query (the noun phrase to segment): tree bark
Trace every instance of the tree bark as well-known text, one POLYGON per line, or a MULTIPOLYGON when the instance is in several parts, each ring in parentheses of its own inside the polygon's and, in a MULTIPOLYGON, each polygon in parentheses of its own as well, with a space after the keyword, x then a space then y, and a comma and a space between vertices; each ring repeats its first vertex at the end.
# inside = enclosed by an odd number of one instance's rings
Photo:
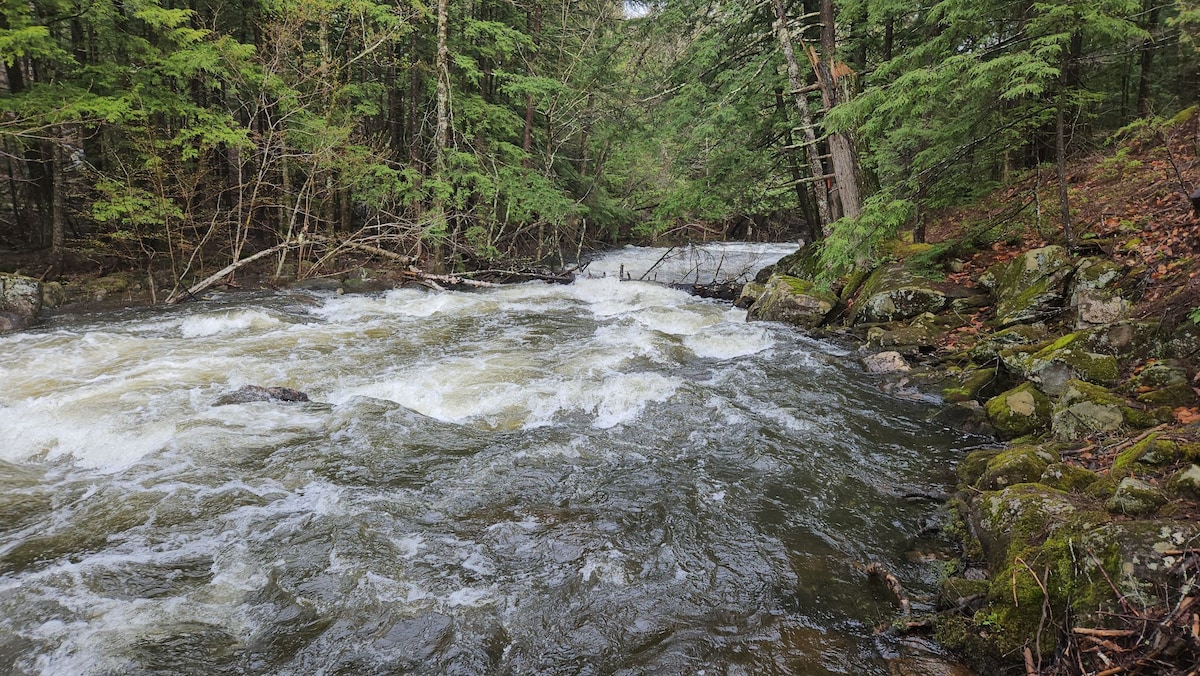
MULTIPOLYGON (((842 207, 842 215, 849 218, 856 218, 861 212, 862 200, 858 177, 858 166, 856 153, 852 139, 847 135, 841 132, 828 134, 831 159, 837 187, 838 197, 842 207)), ((821 40, 822 56, 815 63, 818 81, 821 85, 826 111, 838 104, 842 98, 839 88, 836 55, 836 34, 835 14, 832 0, 821 0, 821 15, 822 23, 821 40)))
POLYGON ((805 94, 801 91, 804 87, 798 63, 795 57, 791 36, 787 26, 787 19, 782 0, 773 0, 775 16, 775 32, 785 58, 788 80, 801 120, 805 152, 814 182, 814 190, 818 215, 822 232, 831 222, 827 190, 824 181, 819 178, 826 174, 820 156, 815 131, 815 127, 805 94))
MULTIPOLYGON (((1147 116, 1150 112, 1150 84, 1154 51, 1154 45, 1152 37, 1143 41, 1141 48, 1140 64, 1136 106, 1137 114, 1147 116)), ((1160 9, 1160 4, 1154 0, 1144 0, 1143 9, 1147 14, 1146 29, 1149 34, 1157 25, 1160 9)))

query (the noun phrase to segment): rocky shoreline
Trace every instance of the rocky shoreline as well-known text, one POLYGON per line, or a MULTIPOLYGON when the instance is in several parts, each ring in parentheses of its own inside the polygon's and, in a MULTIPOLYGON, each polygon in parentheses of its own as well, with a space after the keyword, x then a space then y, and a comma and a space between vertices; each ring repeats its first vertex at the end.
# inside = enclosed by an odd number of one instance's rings
POLYGON ((905 626, 931 630, 942 644, 959 652, 978 669, 1034 673, 1186 673, 1200 662, 1200 603, 1195 581, 1200 573, 1200 425, 1196 421, 1200 327, 1188 321, 1174 327, 1134 314, 1145 269, 1128 268, 1100 256, 1075 256, 1052 244, 965 274, 963 261, 934 262, 917 255, 849 275, 829 290, 818 287, 814 257, 804 249, 765 270, 744 288, 737 304, 748 309, 748 320, 782 321, 816 335, 850 337, 859 343, 867 370, 881 375, 881 386, 895 391, 916 390, 942 402, 932 422, 997 439, 995 448, 971 452, 960 461, 947 534, 955 539, 960 556, 947 566, 936 613, 905 626))

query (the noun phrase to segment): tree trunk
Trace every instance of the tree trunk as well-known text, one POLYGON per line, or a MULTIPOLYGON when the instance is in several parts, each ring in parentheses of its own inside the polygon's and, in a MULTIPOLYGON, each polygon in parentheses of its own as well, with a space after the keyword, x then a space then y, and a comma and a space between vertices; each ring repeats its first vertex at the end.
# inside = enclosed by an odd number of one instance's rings
MULTIPOLYGON (((446 170, 446 150, 449 138, 449 99, 450 95, 449 74, 449 55, 447 38, 448 26, 448 0, 438 0, 437 31, 437 42, 435 64, 437 78, 436 93, 436 117, 434 143, 434 176, 440 180, 445 178, 446 170)), ((443 250, 442 243, 447 231, 447 218, 445 205, 439 188, 432 205, 432 265, 434 270, 440 272, 443 268, 443 250)))
POLYGON ((1074 248, 1073 233, 1070 215, 1070 208, 1066 174, 1065 114, 1064 109, 1066 104, 1064 92, 1060 92, 1056 115, 1056 169, 1058 184, 1058 195, 1064 239, 1066 246, 1069 250, 1074 248))
MULTIPOLYGON (((852 139, 844 133, 828 133, 831 161, 837 187, 838 197, 842 207, 842 215, 849 218, 856 218, 861 213, 862 199, 859 184, 857 158, 852 139)), ((836 54, 835 14, 832 0, 822 0, 821 7, 822 30, 821 35, 822 56, 815 64, 818 82, 821 86, 826 110, 838 104, 842 98, 839 88, 836 54)))
MULTIPOLYGON (((1140 63, 1136 108, 1138 115, 1150 115, 1150 84, 1154 51, 1153 38, 1148 38, 1142 42, 1141 48, 1140 63)), ((1155 0, 1144 0, 1143 11, 1147 12, 1146 29, 1148 33, 1153 31, 1158 21, 1160 6, 1155 0)))
MULTIPOLYGON (((803 216, 808 233, 808 243, 820 240, 823 234, 820 222, 808 186, 804 183, 801 168, 793 148, 792 149, 785 151, 788 166, 794 185, 798 206, 803 216)), ((788 117, 786 113, 784 92, 780 88, 775 91, 776 109, 786 125, 788 117)), ((786 145, 790 148, 795 144, 794 135, 789 126, 785 134, 786 145)))
POLYGON ((51 166, 52 180, 51 248, 51 270, 46 279, 52 280, 57 279, 63 268, 65 252, 65 187, 64 174, 66 166, 64 155, 63 145, 66 141, 64 128, 60 126, 56 129, 58 137, 52 149, 52 162, 51 166))
POLYGON ((828 194, 824 180, 825 172, 818 147, 814 124, 805 94, 802 90, 804 86, 794 52, 790 33, 787 26, 787 19, 782 0, 773 0, 776 19, 775 24, 776 35, 785 58, 788 80, 801 120, 805 152, 814 183, 818 215, 822 232, 831 222, 828 200, 828 194))

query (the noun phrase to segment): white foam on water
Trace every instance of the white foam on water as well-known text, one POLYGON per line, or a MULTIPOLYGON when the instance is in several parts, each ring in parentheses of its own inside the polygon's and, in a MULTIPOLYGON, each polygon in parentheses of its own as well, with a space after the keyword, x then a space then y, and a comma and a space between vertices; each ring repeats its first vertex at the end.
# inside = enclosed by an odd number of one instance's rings
POLYGON ((194 315, 183 320, 180 325, 181 334, 185 338, 205 337, 242 331, 249 329, 262 330, 276 327, 282 324, 281 320, 265 312, 256 310, 236 310, 213 315, 194 315))
POLYGON ((718 330, 706 331, 686 336, 683 340, 683 344, 699 357, 722 360, 733 359, 759 353, 772 348, 776 342, 768 329, 754 325, 721 325, 718 330))
POLYGON ((616 278, 622 270, 628 276, 636 280, 646 274, 647 279, 668 283, 700 282, 708 283, 714 280, 747 279, 758 270, 797 250, 797 245, 776 243, 717 242, 708 244, 683 246, 668 250, 663 248, 628 246, 604 253, 588 265, 583 274, 616 278))

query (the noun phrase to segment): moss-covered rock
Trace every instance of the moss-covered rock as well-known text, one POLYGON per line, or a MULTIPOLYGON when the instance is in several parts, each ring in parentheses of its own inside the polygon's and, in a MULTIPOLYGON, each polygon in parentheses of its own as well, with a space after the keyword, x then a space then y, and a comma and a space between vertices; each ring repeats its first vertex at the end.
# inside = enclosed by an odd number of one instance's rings
POLYGON ((1099 478, 1095 473, 1075 465, 1059 462, 1048 464, 1038 482, 1064 492, 1079 493, 1087 489, 1099 478))
POLYGON ((1051 426, 1054 436, 1063 441, 1082 439, 1094 434, 1116 432, 1125 425, 1125 402, 1102 387, 1078 380, 1068 381, 1054 408, 1051 426))
POLYGON ((1162 357, 1162 331, 1159 323, 1152 321, 1123 321, 1082 332, 1084 349, 1095 353, 1112 355, 1121 363, 1141 361, 1149 357, 1162 357))
POLYGON ((985 406, 989 419, 1001 438, 1011 439, 1043 431, 1049 426, 1051 420, 1052 406, 1050 400, 1031 383, 1025 383, 988 400, 985 406))
POLYGON ((741 308, 748 308, 754 304, 763 294, 766 290, 766 284, 752 281, 743 285, 738 297, 735 301, 735 306, 741 308))
POLYGON ((1115 476, 1123 476, 1129 473, 1146 473, 1154 471, 1164 466, 1177 462, 1181 456, 1179 445, 1174 441, 1160 439, 1158 434, 1152 434, 1118 454, 1112 465, 1111 474, 1115 476))
POLYGON ((968 453, 958 464, 956 471, 959 481, 964 485, 971 486, 975 485, 986 470, 989 463, 1000 453, 1002 449, 983 449, 968 453))
POLYGON ((18 275, 0 274, 0 333, 27 328, 35 322, 43 306, 42 285, 39 280, 29 277, 18 275))
POLYGON ((990 361, 998 358, 1001 352, 1011 348, 1035 345, 1043 343, 1046 339, 1046 332, 1045 325, 1017 325, 990 334, 978 341, 971 350, 971 355, 974 360, 981 363, 990 361))
POLYGON ((965 369, 951 375, 950 382, 944 384, 940 393, 943 399, 948 402, 958 402, 974 400, 990 385, 996 382, 997 372, 996 368, 982 368, 978 369, 965 369))
POLYGON ((1039 446, 1016 446, 1003 451, 990 460, 975 487, 985 490, 997 490, 1014 484, 1038 482, 1049 464, 1059 462, 1059 457, 1055 453, 1039 446))
POLYGON ((838 298, 831 293, 817 288, 812 282, 784 275, 773 275, 768 281, 762 294, 748 310, 748 320, 778 321, 802 328, 810 329, 821 325, 836 305, 838 298))
POLYGON ((855 303, 851 324, 883 323, 912 318, 927 312, 937 312, 946 306, 948 297, 928 280, 921 278, 902 264, 898 263, 881 267, 872 273, 864 283, 855 303))
POLYGON ((1129 515, 1141 515, 1153 513, 1160 507, 1168 502, 1166 494, 1160 489, 1144 481, 1130 477, 1124 477, 1119 483, 1113 496, 1106 503, 1106 508, 1110 513, 1129 515))
POLYGON ((1197 399, 1196 392, 1192 389, 1189 371, 1184 367, 1162 362, 1154 362, 1134 376, 1123 386, 1124 390, 1136 396, 1137 401, 1152 406, 1189 406, 1195 403, 1197 399))
POLYGON ((1171 494, 1180 497, 1196 500, 1200 500, 1200 465, 1190 464, 1172 475, 1168 483, 1168 488, 1171 494))
POLYGON ((1092 353, 1085 350, 1079 333, 1071 333, 1049 343, 1033 349, 1019 347, 1000 351, 1000 357, 1005 367, 1035 383, 1041 390, 1052 396, 1060 395, 1068 381, 1076 379, 1107 386, 1116 385, 1118 380, 1118 363, 1112 355, 1092 353))
POLYGON ((1061 309, 1064 303, 1065 282, 1073 268, 1069 255, 1063 247, 1051 246, 1028 251, 1011 261, 994 266, 980 279, 981 283, 991 283, 991 289, 996 301, 996 323, 1002 327, 1039 320, 1056 315, 1061 309))

